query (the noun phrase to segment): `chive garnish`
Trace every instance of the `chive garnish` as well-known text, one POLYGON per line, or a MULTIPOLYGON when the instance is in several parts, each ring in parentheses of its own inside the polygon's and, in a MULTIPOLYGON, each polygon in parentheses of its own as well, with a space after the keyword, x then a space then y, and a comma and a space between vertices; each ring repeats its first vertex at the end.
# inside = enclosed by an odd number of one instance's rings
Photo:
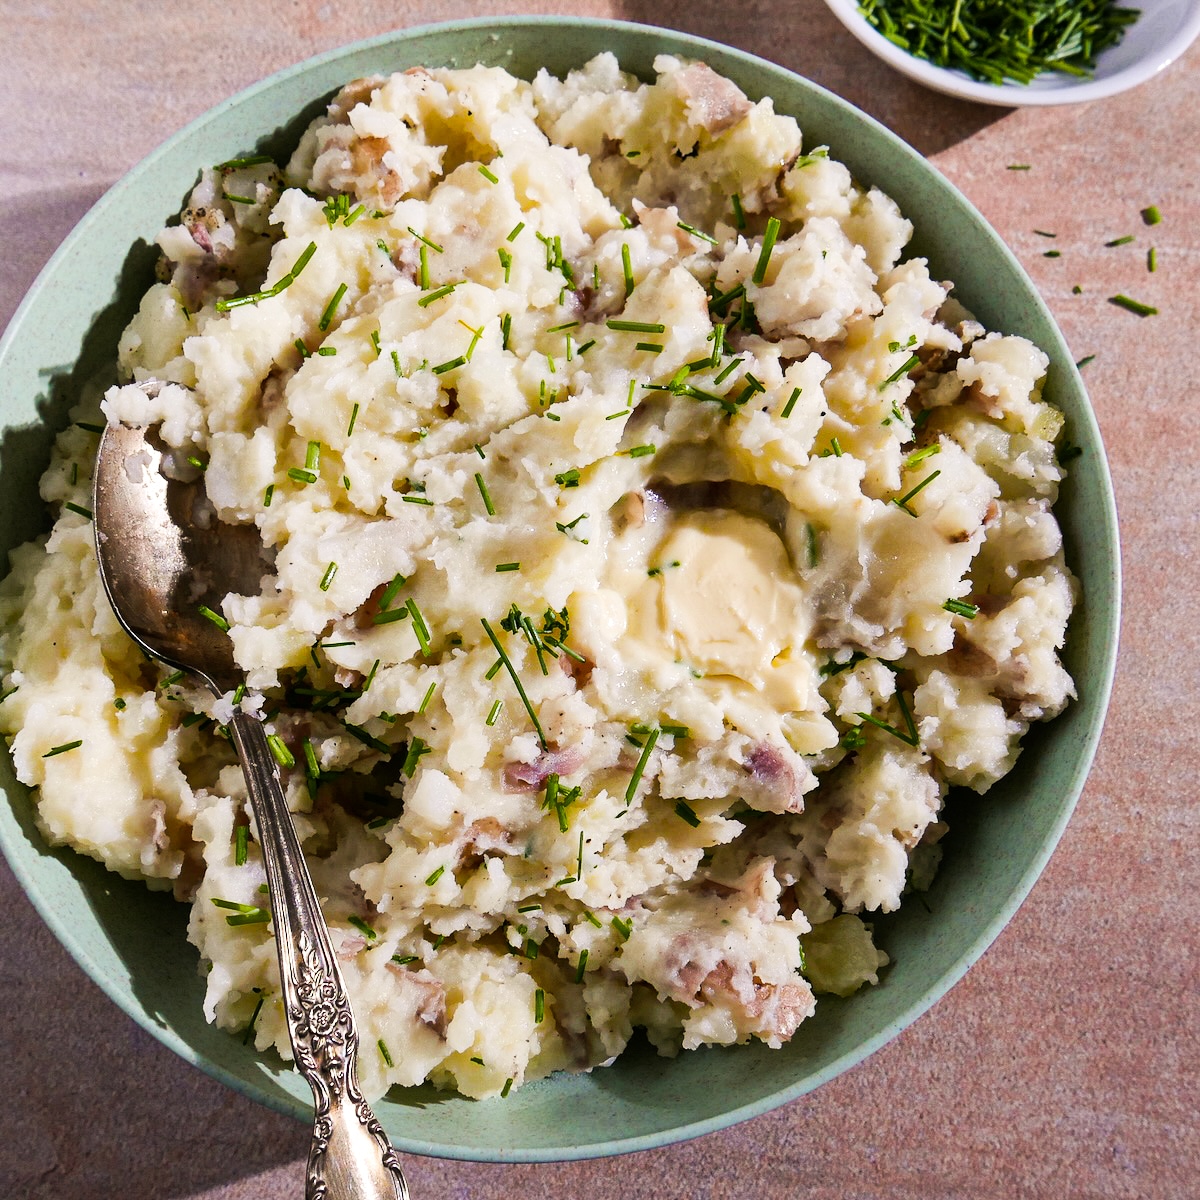
POLYGON ((500 642, 490 623, 485 618, 481 618, 481 624, 499 655, 502 664, 508 673, 532 722, 542 748, 547 750, 548 744, 545 734, 517 672, 510 658, 500 642))
POLYGON ((279 766, 289 769, 295 766, 295 758, 278 733, 267 734, 267 742, 272 754, 279 766))
POLYGON ((630 458, 635 458, 653 455, 656 451, 656 445, 652 444, 646 444, 633 447, 625 452, 630 458))
POLYGON ((326 592, 328 591, 337 572, 338 568, 336 561, 330 561, 323 575, 319 585, 321 591, 326 592))
POLYGON ((248 304, 256 305, 262 300, 271 298, 282 292, 294 282, 318 248, 315 242, 310 242, 306 248, 299 256, 293 266, 277 283, 262 291, 239 297, 219 299, 216 303, 216 311, 223 312, 248 304))
POLYGON ((856 714, 860 719, 873 725, 891 734, 899 740, 912 747, 917 747, 919 743, 919 736, 910 709, 902 694, 897 691, 896 700, 905 723, 905 730, 901 730, 877 717, 871 714, 861 712, 856 714))
POLYGON ((505 1082, 501 1090, 500 1095, 501 1098, 506 1098, 510 1091, 514 1081, 514 1077, 508 1077, 505 1082))
POLYGON ((403 966, 420 960, 417 955, 406 955, 394 954, 389 961, 398 965, 403 966))
POLYGON ((421 702, 417 709, 417 714, 422 714, 426 712, 428 705, 434 694, 437 686, 436 680, 429 685, 421 702))
POLYGON ((370 940, 375 940, 378 935, 375 929, 370 926, 365 920, 354 914, 352 914, 347 917, 348 923, 370 940))
POLYGON ((1106 248, 1112 248, 1131 243, 1136 240, 1134 235, 1124 235, 1105 242, 1104 244, 1106 248))
POLYGON ((606 321, 606 325, 610 330, 619 331, 658 334, 665 333, 666 329, 665 325, 660 323, 643 322, 619 319, 610 319, 606 321))
POLYGON ((803 391, 800 387, 795 387, 781 412, 781 418, 786 419, 790 416, 798 399, 803 391))
POLYGON ((218 171, 225 172, 240 168, 273 163, 271 156, 263 154, 230 159, 218 164, 213 168, 218 171))
POLYGON ((492 184, 496 184, 500 181, 495 174, 483 164, 478 164, 478 170, 480 174, 492 184))
POLYGON ((915 518, 916 514, 908 506, 909 502, 921 491, 940 475, 940 470, 935 470, 917 484, 901 497, 893 498, 892 502, 915 518))
POLYGON ((581 983, 583 979, 586 968, 589 955, 589 949, 585 948, 580 951, 575 978, 575 983, 581 983))
POLYGON ((231 914, 226 917, 227 923, 231 926, 265 923, 269 921, 271 915, 269 910, 255 905, 246 904, 213 897, 212 901, 213 905, 222 909, 229 910, 231 914))
POLYGON ((659 737, 659 731, 656 727, 649 733, 636 766, 631 777, 625 796, 626 804, 632 803, 635 796, 650 756, 659 737))
POLYGON ((545 993, 543 988, 537 988, 535 994, 535 1023, 540 1024, 544 1020, 545 1010, 545 993))
POLYGON ((438 253, 443 253, 443 247, 417 231, 412 226, 408 226, 407 231, 415 237, 419 242, 438 253))
POLYGON ((496 699, 493 703, 485 720, 485 724, 489 727, 493 727, 503 706, 503 700, 496 699))
POLYGON ((619 917, 614 915, 611 920, 611 926, 617 933, 622 941, 627 941, 631 935, 632 929, 632 919, 623 920, 619 917))
POLYGON ((377 1047, 381 1057, 388 1068, 392 1068, 394 1064, 387 1046, 383 1038, 379 1038, 377 1042, 377 1047))
POLYGON ((713 245, 717 245, 718 242, 716 238, 699 230, 693 226, 680 220, 677 224, 679 228, 691 236, 713 245))
POLYGON ((62 507, 88 520, 93 520, 93 512, 88 508, 70 501, 66 501, 62 507))
POLYGON ((979 610, 977 606, 958 599, 951 598, 944 602, 942 607, 950 613, 961 616, 972 621, 978 614, 979 610))
POLYGON ((327 330, 340 303, 348 288, 344 281, 337 288, 327 304, 318 323, 319 329, 323 331, 327 330))
POLYGON ((504 272, 503 277, 506 284, 510 282, 511 269, 513 261, 513 255, 503 247, 497 249, 498 257, 504 272))
POLYGON ((679 800, 675 806, 675 813, 689 825, 694 828, 700 825, 700 819, 690 805, 683 800, 679 800))
POLYGON ((1157 270, 1157 249, 1153 246, 1148 249, 1146 261, 1148 272, 1153 273, 1157 270))
POLYGON ((53 747, 42 755, 43 758, 48 758, 56 756, 78 748, 83 744, 81 738, 70 742, 53 747))
POLYGON ((512 243, 525 227, 525 223, 520 220, 506 236, 506 241, 512 243))
POLYGON ((1151 205, 1141 211, 1142 218, 1145 225, 1152 226, 1159 224, 1162 219, 1161 213, 1157 206, 1151 205))
POLYGON ((496 573, 508 573, 520 571, 521 562, 508 562, 497 564, 495 568, 496 573))
POLYGON ((580 478, 580 471, 575 467, 554 476, 554 481, 562 487, 575 487, 579 486, 580 478))
POLYGON ((432 370, 435 375, 441 375, 458 368, 466 364, 468 360, 465 355, 460 355, 452 359, 432 367, 432 370))
POLYGON ((758 259, 752 277, 752 282, 759 287, 763 284, 773 250, 780 228, 780 221, 775 216, 768 219, 758 259))
POLYGON ((628 299, 635 287, 635 281, 632 270, 630 249, 628 243, 622 243, 621 255, 625 294, 628 299))
POLYGON ((426 307, 439 299, 451 294, 457 286, 457 283, 450 283, 424 295, 418 299, 418 305, 422 307, 426 307))
POLYGON ((878 385, 878 390, 882 391, 905 376, 915 367, 920 365, 921 360, 914 351, 904 363, 878 385))
POLYGON ((441 865, 434 870, 424 881, 427 886, 431 886, 437 882, 445 872, 445 866, 441 865))
POLYGON ((427 657, 430 653, 431 640, 429 630, 414 598, 410 597, 406 603, 406 607, 413 619, 413 629, 423 655, 427 657))
POLYGON ((228 632, 230 628, 230 624, 222 615, 205 605, 199 605, 198 612, 216 626, 223 632, 228 632))
POLYGON ((1124 294, 1119 294, 1109 297, 1109 303, 1143 317, 1157 314, 1158 310, 1156 307, 1137 301, 1124 294))
POLYGON ((402 765, 401 770, 405 777, 411 779, 421 758, 431 752, 431 747, 419 737, 414 737, 411 742, 402 765))
POLYGON ((740 231, 746 229, 746 219, 740 194, 734 193, 730 198, 735 228, 740 231))

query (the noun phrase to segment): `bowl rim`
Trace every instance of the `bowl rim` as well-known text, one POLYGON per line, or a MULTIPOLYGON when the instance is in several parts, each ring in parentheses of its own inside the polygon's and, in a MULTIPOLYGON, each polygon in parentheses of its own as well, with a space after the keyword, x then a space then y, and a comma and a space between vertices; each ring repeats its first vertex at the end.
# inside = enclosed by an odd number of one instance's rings
MULTIPOLYGON (((1048 832, 1000 907, 954 964, 872 1035, 792 1085, 720 1113, 663 1130, 590 1143, 501 1150, 392 1136, 398 1150, 434 1157, 491 1162, 549 1162, 588 1159, 660 1147, 720 1130, 773 1110, 815 1089, 871 1055, 912 1023, 947 993, 996 939, 1030 891, 1056 847, 1086 781, 1102 731, 1114 678, 1121 603, 1120 553, 1114 492, 1100 433, 1084 387, 1052 315, 1016 257, 966 196, 926 163, 933 183, 970 213, 979 232, 1028 288, 1035 306, 1057 336, 1062 368, 1084 403, 1075 415, 1100 453, 1095 459, 1105 519, 1111 532, 1111 606, 1100 616, 1106 633, 1098 673, 1092 680, 1096 717, 1079 742, 1069 792, 1048 832)), ((741 49, 686 32, 630 21, 549 14, 436 22, 393 30, 322 52, 271 73, 218 103, 180 128, 122 175, 77 223, 39 273, 0 338, 0 365, 19 338, 45 282, 90 234, 136 178, 197 133, 257 95, 314 70, 356 55, 431 36, 528 28, 606 30, 664 42, 657 52, 716 56, 754 72, 779 73, 792 78, 908 156, 923 163, 922 156, 880 122, 836 94, 791 69, 741 49)), ((92 981, 129 1017, 186 1061, 258 1103, 306 1121, 311 1118, 311 1108, 294 1095, 278 1097, 202 1055, 175 1030, 156 1021, 118 979, 102 972, 75 928, 40 897, 37 912, 92 981)), ((32 903, 38 892, 16 849, 24 837, 14 819, 11 802, 0 806, 0 847, 32 903)), ((528 1084, 521 1091, 547 1084, 545 1080, 528 1084)))
POLYGON ((908 53, 887 39, 858 12, 858 0, 824 0, 827 6, 850 33, 865 47, 893 68, 922 85, 947 95, 988 105, 1004 107, 1039 107, 1069 105, 1108 98, 1147 81, 1168 67, 1187 50, 1200 33, 1200 2, 1192 0, 1185 21, 1169 41, 1154 53, 1145 54, 1117 72, 1104 78, 1075 79, 1057 76, 1027 85, 1011 83, 993 84, 973 79, 961 70, 942 67, 908 53))

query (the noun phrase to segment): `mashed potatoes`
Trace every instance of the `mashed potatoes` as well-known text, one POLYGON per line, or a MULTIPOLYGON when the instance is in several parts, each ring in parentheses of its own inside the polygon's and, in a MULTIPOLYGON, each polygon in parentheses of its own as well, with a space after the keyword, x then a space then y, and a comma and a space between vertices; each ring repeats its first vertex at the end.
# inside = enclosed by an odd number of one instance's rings
POLYGON ((219 698, 148 663, 118 627, 99 584, 87 507, 95 413, 62 434, 42 492, 60 515, 47 541, 18 550, 1 598, 2 727, 47 836, 188 901, 212 1019, 288 1056, 263 870, 241 774, 221 726, 239 703, 266 721, 361 1026, 365 1091, 426 1080, 482 1098, 558 1069, 583 1070, 612 1059, 640 1027, 662 1052, 756 1038, 778 1047, 814 1009, 814 992, 853 993, 887 963, 862 917, 891 909, 936 866, 942 802, 951 785, 984 791, 1011 768, 1028 724, 1057 714, 1073 691, 1059 658, 1074 591, 1051 508, 1062 474, 1054 448, 1062 417, 1039 398, 1047 358, 1026 340, 984 331, 904 249, 912 228, 887 196, 863 186, 767 101, 755 104, 702 64, 661 57, 653 84, 638 83, 605 54, 568 77, 520 81, 497 69, 415 71, 349 84, 283 167, 251 157, 206 170, 179 222, 161 233, 162 269, 120 342, 121 384, 102 401, 109 422, 159 423, 181 470, 194 463, 222 520, 257 525, 275 563, 257 595, 229 595, 222 606, 250 690, 219 698))

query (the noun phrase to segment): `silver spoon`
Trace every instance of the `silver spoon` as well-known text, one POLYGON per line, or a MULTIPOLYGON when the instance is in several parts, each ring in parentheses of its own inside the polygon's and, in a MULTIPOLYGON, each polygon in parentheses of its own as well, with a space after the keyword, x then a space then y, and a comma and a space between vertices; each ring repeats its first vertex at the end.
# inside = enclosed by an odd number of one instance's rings
MULTIPOLYGON (((265 569, 260 538, 255 526, 227 526, 217 521, 201 484, 169 479, 163 470, 163 451, 147 429, 109 425, 101 436, 94 477, 93 513, 100 573, 114 611, 127 632, 147 653, 174 668, 193 673, 218 696, 230 693, 243 682, 227 632, 200 609, 218 612, 227 593, 258 594, 265 569)), ((313 1090, 315 1114, 306 1185, 307 1200, 407 1200, 409 1192, 398 1158, 359 1088, 356 1069, 358 1034, 329 935, 288 809, 262 723, 236 708, 229 728, 243 768, 265 862, 286 1015, 297 1066, 313 1090)))

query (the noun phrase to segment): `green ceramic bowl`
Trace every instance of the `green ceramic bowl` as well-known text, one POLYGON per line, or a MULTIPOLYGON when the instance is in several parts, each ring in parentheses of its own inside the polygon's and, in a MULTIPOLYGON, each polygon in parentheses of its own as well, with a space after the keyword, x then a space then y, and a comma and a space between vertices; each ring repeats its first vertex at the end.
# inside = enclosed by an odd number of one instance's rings
MULTIPOLYGON (((690 36, 631 24, 548 17, 440 25, 391 34, 325 55, 267 79, 211 111, 163 145, 102 198, 50 261, 0 342, 0 550, 6 551, 45 528, 35 482, 78 387, 112 361, 117 337, 152 277, 154 234, 180 208, 202 165, 258 150, 281 153, 339 84, 361 75, 418 65, 494 64, 528 77, 542 66, 561 73, 603 50, 613 50, 627 69, 650 76, 655 54, 668 52, 704 59, 754 97, 773 96, 777 110, 796 116, 809 144, 825 143, 861 180, 884 188, 917 224, 912 251, 930 258, 934 277, 956 279, 959 295, 989 327, 1027 335, 1052 357, 1046 394, 1068 414, 1069 435, 1081 449, 1059 507, 1071 563, 1082 582, 1084 600, 1072 623, 1066 657, 1080 696, 1057 721, 1032 733, 1016 770, 983 801, 952 805, 944 867, 928 899, 876 924, 892 963, 879 984, 846 1001, 827 997, 789 1045, 774 1052, 759 1045, 697 1051, 669 1061, 635 1050, 611 1068, 534 1083, 503 1099, 473 1102, 423 1089, 392 1093, 376 1110, 399 1148, 415 1153, 493 1161, 543 1161, 596 1156, 653 1147, 724 1127, 792 1100, 839 1074, 889 1040, 944 994, 996 937, 1041 872, 1080 793, 1099 737, 1113 673, 1119 614, 1119 566, 1115 507, 1100 436, 1068 348, 1028 277, 975 209, 922 158, 885 129, 833 95, 769 62, 690 36)), ((284 1064, 205 1024, 195 950, 185 940, 186 909, 73 854, 48 849, 35 833, 28 791, 15 782, 7 755, 0 754, 0 842, 33 903, 86 972, 137 1022, 190 1062, 267 1105, 308 1119, 308 1086, 284 1064)))

